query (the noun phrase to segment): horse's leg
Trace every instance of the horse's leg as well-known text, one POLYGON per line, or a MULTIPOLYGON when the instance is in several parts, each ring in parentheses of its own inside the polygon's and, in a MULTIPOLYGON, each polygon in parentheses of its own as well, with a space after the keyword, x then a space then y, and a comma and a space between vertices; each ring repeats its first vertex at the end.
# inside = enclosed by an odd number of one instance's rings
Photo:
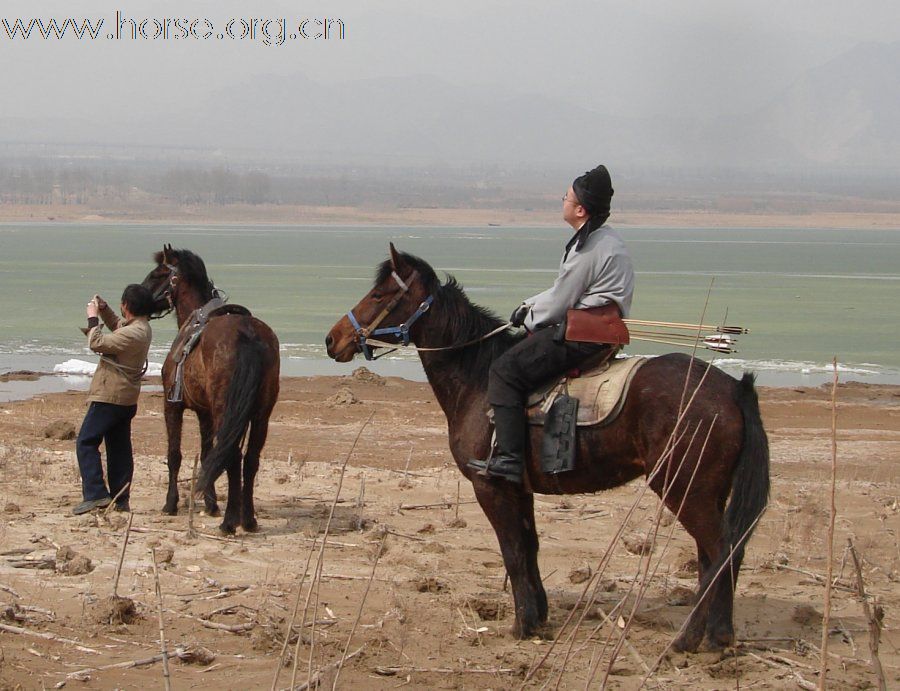
POLYGON ((182 404, 166 402, 164 404, 164 416, 166 425, 168 446, 167 451, 167 461, 169 473, 166 501, 162 510, 165 514, 176 515, 179 499, 177 481, 182 460, 181 445, 184 408, 182 404))
POLYGON ((497 536, 512 589, 516 614, 513 635, 521 639, 535 634, 547 618, 548 610, 546 594, 541 581, 537 559, 539 546, 534 517, 533 495, 523 490, 520 486, 502 481, 493 481, 476 478, 473 484, 477 500, 491 523, 497 536))
MULTIPOLYGON (((695 539, 698 557, 698 585, 697 599, 703 595, 702 589, 711 566, 718 556, 721 536, 721 523, 722 515, 720 511, 704 511, 690 508, 687 502, 680 515, 680 521, 690 535, 695 539)), ((674 650, 695 652, 703 639, 713 599, 714 591, 710 590, 702 601, 695 608, 685 624, 681 633, 673 644, 674 650)), ((700 501, 692 501, 690 505, 696 507, 705 505, 700 501)), ((679 506, 673 501, 669 508, 676 512, 679 506)))
POLYGON ((268 414, 263 418, 253 421, 249 430, 247 448, 243 461, 243 480, 241 510, 241 525, 245 531, 253 532, 259 529, 255 514, 254 499, 254 487, 255 477, 258 470, 261 451, 265 443, 268 429, 268 414))
MULTIPOLYGON (((200 462, 202 468, 204 466, 215 437, 212 416, 207 412, 202 412, 198 411, 197 413, 200 431, 201 443, 201 451, 200 462)), ((214 517, 220 515, 214 483, 211 483, 209 487, 204 493, 204 500, 206 513, 210 516, 214 517)))
MULTIPOLYGON (((732 563, 725 566, 709 594, 710 605, 709 614, 706 627, 705 646, 712 650, 732 646, 735 640, 733 621, 734 590, 740 568, 740 563, 732 563)), ((728 546, 723 549, 728 551, 728 546)))
POLYGON ((227 465, 228 493, 224 516, 220 529, 224 534, 234 534, 241 518, 241 452, 239 447, 232 452, 227 465))

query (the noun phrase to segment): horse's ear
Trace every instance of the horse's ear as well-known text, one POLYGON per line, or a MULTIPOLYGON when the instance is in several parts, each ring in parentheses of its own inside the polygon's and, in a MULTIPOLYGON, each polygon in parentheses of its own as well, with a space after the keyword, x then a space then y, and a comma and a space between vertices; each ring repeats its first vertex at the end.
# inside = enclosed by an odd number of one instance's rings
POLYGON ((158 263, 169 263, 168 258, 168 253, 171 249, 171 245, 165 244, 162 251, 161 256, 162 261, 158 263))
POLYGON ((393 243, 389 243, 390 251, 390 255, 391 263, 395 271, 399 270, 403 263, 402 259, 396 249, 393 243))

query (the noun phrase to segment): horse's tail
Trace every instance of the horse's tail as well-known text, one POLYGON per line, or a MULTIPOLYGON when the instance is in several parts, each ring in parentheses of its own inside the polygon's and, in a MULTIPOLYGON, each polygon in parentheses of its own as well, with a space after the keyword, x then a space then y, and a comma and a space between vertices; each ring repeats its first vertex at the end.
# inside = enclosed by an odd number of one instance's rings
POLYGON ((260 341, 241 331, 239 331, 235 360, 226 397, 226 405, 223 419, 216 434, 215 442, 204 464, 198 484, 198 490, 204 491, 212 489, 213 484, 235 458, 239 458, 240 448, 248 428, 263 377, 263 370, 265 347, 260 341))
POLYGON ((745 547, 756 526, 757 521, 767 506, 770 488, 768 439, 761 420, 758 398, 754 385, 755 374, 745 373, 741 381, 736 396, 736 401, 743 415, 743 435, 741 452, 732 476, 731 496, 723 518, 723 554, 707 575, 711 578, 731 558, 731 576, 735 581, 744 556, 745 547))

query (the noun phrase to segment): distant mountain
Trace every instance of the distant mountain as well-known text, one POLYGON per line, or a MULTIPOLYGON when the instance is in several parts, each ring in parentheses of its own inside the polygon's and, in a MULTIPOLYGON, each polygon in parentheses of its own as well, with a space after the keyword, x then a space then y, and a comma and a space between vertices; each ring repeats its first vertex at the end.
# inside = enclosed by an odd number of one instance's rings
POLYGON ((711 127, 711 158, 731 158, 736 165, 826 165, 840 167, 900 168, 900 43, 885 44, 862 44, 819 67, 810 70, 770 102, 745 117, 719 121, 711 127))
POLYGON ((753 112, 710 120, 673 117, 628 118, 607 114, 541 96, 520 94, 512 87, 459 86, 426 75, 324 83, 300 74, 289 76, 263 75, 234 87, 198 95, 195 103, 166 103, 159 113, 135 113, 131 121, 104 122, 102 114, 94 121, 64 119, 0 120, 0 141, 84 142, 135 147, 187 147, 266 158, 276 155, 311 164, 417 166, 445 165, 570 166, 601 159, 618 166, 679 167, 705 171, 715 167, 767 169, 805 169, 818 166, 900 169, 900 43, 860 45, 819 67, 807 71, 796 82, 753 112))

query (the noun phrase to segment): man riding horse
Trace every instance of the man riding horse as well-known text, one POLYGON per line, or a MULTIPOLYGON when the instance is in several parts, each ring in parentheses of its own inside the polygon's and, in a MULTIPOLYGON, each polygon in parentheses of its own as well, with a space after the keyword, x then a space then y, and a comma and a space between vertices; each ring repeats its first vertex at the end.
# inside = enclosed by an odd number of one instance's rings
POLYGON ((489 371, 488 400, 492 407, 496 434, 496 449, 489 460, 472 459, 468 465, 484 476, 522 484, 527 434, 526 397, 538 385, 581 365, 586 360, 611 347, 602 336, 595 335, 611 320, 618 322, 628 314, 632 300, 634 277, 631 259, 619 233, 605 224, 610 212, 610 202, 614 192, 606 166, 601 165, 575 179, 563 199, 563 219, 576 231, 566 245, 555 282, 550 288, 524 301, 512 314, 510 323, 527 328, 530 335, 495 360, 489 371), (579 322, 581 334, 574 334, 572 328, 575 319, 579 322))

